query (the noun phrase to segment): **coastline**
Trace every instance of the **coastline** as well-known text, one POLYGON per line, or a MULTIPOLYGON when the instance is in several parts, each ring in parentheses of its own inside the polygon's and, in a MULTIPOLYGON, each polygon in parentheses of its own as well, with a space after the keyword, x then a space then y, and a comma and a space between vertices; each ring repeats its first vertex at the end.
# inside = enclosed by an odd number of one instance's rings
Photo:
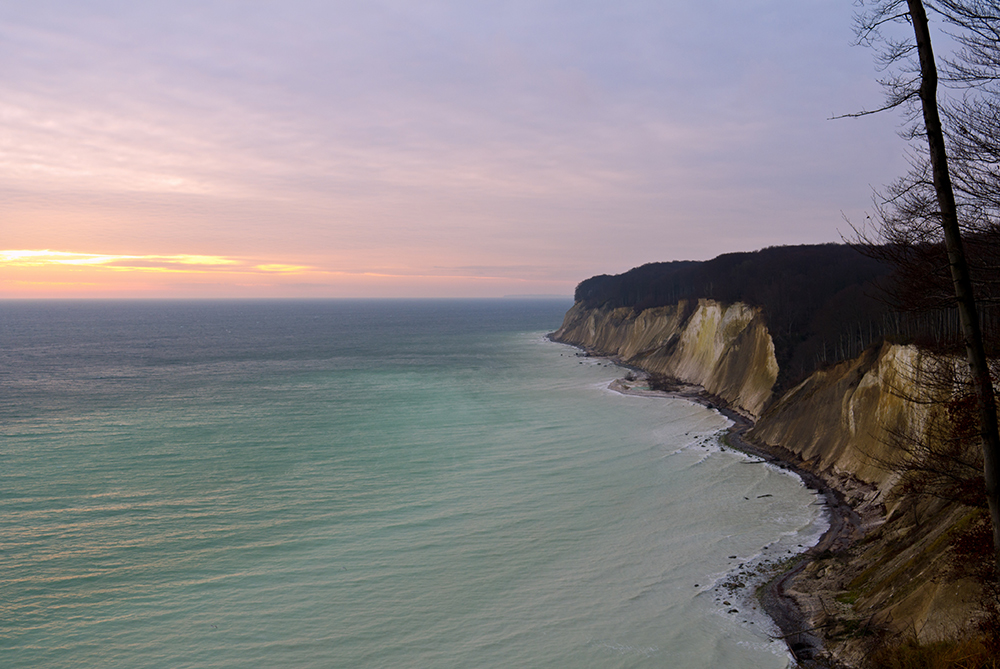
MULTIPOLYGON (((854 358, 840 350, 836 360, 807 373, 804 358, 797 377, 778 384, 774 343, 759 311, 739 302, 728 305, 706 298, 653 308, 612 306, 629 299, 624 285, 601 305, 582 283, 581 296, 549 339, 576 347, 575 355, 600 357, 626 367, 618 389, 628 391, 653 389, 713 408, 734 420, 732 430, 719 432, 716 439, 745 453, 751 462, 769 461, 768 469, 798 473, 802 488, 814 497, 812 512, 822 509, 829 526, 819 522, 792 547, 803 555, 754 569, 751 588, 745 570, 734 580, 769 617, 770 635, 803 667, 866 667, 879 654, 948 652, 965 653, 970 643, 993 649, 996 639, 996 600, 990 584, 992 544, 981 496, 981 467, 960 470, 957 458, 935 461, 945 449, 964 448, 965 407, 954 402, 962 393, 953 383, 927 385, 926 378, 965 379, 954 361, 913 345, 877 339, 854 358)), ((968 455, 978 458, 970 426, 968 455)), ((744 519, 753 528, 755 513, 744 519)))
POLYGON ((747 440, 744 435, 754 426, 752 419, 727 405, 725 401, 707 392, 702 387, 675 380, 673 386, 668 391, 633 386, 645 385, 649 375, 644 371, 623 363, 612 356, 605 356, 582 349, 587 357, 603 357, 636 374, 635 382, 622 377, 611 382, 609 389, 626 395, 684 399, 718 411, 732 422, 722 440, 726 446, 760 459, 797 475, 805 487, 815 491, 822 499, 829 526, 816 543, 799 554, 783 569, 760 586, 756 595, 764 611, 780 631, 779 639, 785 642, 798 667, 810 669, 838 669, 843 666, 826 649, 820 637, 812 630, 807 611, 803 610, 804 601, 800 600, 790 586, 793 580, 820 557, 847 547, 862 531, 866 521, 847 501, 843 492, 804 466, 793 453, 772 447, 764 448, 747 440))

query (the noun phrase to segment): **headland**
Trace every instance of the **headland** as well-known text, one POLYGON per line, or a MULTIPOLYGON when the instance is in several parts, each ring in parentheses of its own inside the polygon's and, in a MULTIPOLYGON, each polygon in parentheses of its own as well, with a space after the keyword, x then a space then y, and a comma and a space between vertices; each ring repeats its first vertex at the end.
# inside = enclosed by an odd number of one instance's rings
MULTIPOLYGON (((932 442, 952 428, 954 383, 927 384, 927 378, 958 374, 961 366, 913 346, 870 334, 832 355, 823 330, 799 334, 788 324, 775 343, 775 313, 749 301, 727 302, 702 296, 656 306, 616 304, 608 286, 635 286, 621 277, 596 277, 578 288, 577 300, 552 338, 648 374, 650 389, 619 381, 614 388, 627 392, 663 392, 714 407, 734 421, 725 440, 733 447, 794 472, 825 499, 831 525, 819 541, 761 589, 758 596, 802 667, 861 667, 881 650, 906 642, 927 643, 974 633, 983 616, 981 581, 964 566, 963 541, 983 524, 983 510, 961 499, 936 497, 914 487, 906 465, 915 455, 900 444, 902 435, 917 442, 932 442), (814 355, 811 365, 802 363, 807 352, 828 351, 828 356, 814 355)), ((824 309, 846 297, 835 295, 823 301, 824 309)), ((839 291, 854 294, 857 287, 849 285, 839 291)), ((813 307, 809 317, 815 322, 820 316, 813 307)), ((674 279, 681 284, 686 265, 674 279)))

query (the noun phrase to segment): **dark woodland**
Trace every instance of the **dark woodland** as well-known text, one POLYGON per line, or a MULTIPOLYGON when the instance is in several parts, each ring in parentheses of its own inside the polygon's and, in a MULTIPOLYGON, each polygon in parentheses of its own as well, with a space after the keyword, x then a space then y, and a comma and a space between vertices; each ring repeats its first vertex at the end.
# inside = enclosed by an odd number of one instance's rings
POLYGON ((870 345, 880 342, 888 334, 896 335, 905 330, 906 319, 892 306, 888 288, 892 264, 845 244, 770 247, 754 252, 724 254, 704 262, 683 261, 646 264, 617 276, 600 275, 579 283, 574 298, 589 307, 631 308, 638 313, 649 308, 673 305, 687 299, 690 309, 699 298, 712 298, 724 303, 742 302, 761 308, 773 338, 780 371, 778 390, 801 379, 822 365, 857 356, 870 345))

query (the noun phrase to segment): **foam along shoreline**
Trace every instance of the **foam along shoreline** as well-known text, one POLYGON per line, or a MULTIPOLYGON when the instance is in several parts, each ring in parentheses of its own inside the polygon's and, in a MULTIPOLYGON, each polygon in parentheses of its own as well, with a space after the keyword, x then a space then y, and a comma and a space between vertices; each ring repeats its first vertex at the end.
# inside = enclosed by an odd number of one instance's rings
POLYGON ((712 395, 699 386, 676 381, 669 390, 655 390, 648 387, 648 373, 630 368, 634 380, 624 378, 616 379, 609 385, 609 389, 623 394, 637 396, 685 399, 718 411, 732 421, 723 439, 724 445, 796 474, 805 486, 814 491, 823 502, 827 517, 828 527, 815 544, 795 556, 784 570, 760 585, 756 593, 763 609, 780 631, 779 639, 785 642, 798 665, 805 668, 834 668, 840 666, 824 648, 821 640, 809 627, 809 623, 798 602, 787 586, 795 576, 802 572, 816 557, 847 545, 863 525, 863 519, 845 500, 841 493, 828 485, 816 475, 800 466, 791 453, 778 453, 763 449, 745 440, 744 435, 753 425, 753 421, 747 416, 728 407, 725 401, 712 395))

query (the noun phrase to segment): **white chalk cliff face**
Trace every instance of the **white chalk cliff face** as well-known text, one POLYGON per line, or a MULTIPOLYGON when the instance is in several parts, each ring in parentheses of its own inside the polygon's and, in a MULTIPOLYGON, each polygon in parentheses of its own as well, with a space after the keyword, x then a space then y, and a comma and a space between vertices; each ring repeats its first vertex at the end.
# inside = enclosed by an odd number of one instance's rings
POLYGON ((568 312, 560 329, 553 334, 553 340, 581 346, 602 354, 616 356, 624 362, 650 372, 664 374, 685 382, 702 386, 709 392, 722 398, 732 407, 756 419, 770 400, 778 372, 773 343, 758 310, 743 304, 724 305, 711 300, 699 300, 696 304, 681 302, 674 306, 649 309, 637 314, 630 308, 606 309, 589 309, 578 303, 568 312))
POLYGON ((552 335, 554 340, 582 346, 597 353, 615 356, 633 366, 701 386, 757 421, 749 436, 759 443, 780 447, 801 458, 806 466, 814 471, 848 475, 887 492, 897 481, 889 464, 899 457, 892 447, 894 433, 926 438, 947 417, 943 408, 961 373, 959 361, 943 361, 912 346, 885 344, 858 357, 817 371, 778 398, 771 395, 778 373, 773 344, 759 310, 743 304, 724 305, 704 298, 695 303, 646 310, 637 315, 631 308, 589 309, 578 303, 567 314, 561 328, 552 335), (953 380, 941 384, 943 376, 953 380))

